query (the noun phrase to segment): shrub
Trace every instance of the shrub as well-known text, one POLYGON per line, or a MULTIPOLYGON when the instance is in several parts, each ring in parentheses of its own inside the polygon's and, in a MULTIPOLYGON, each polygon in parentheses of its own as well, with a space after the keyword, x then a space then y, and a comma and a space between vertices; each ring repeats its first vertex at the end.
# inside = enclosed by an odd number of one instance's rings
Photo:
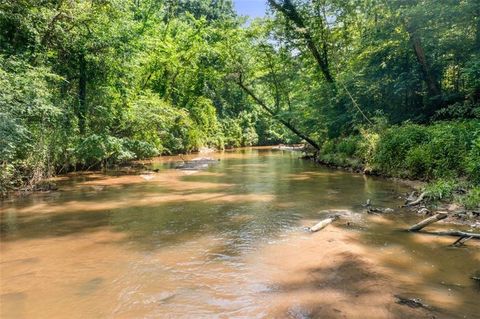
POLYGON ((15 174, 15 168, 14 166, 10 164, 5 163, 1 166, 0 171, 0 198, 6 195, 8 190, 12 188, 15 184, 14 180, 15 174))
POLYGON ((372 132, 366 129, 360 129, 361 137, 358 147, 356 155, 366 164, 369 169, 372 169, 372 165, 374 161, 374 157, 376 153, 379 140, 380 140, 380 134, 376 132, 372 132))
POLYGON ((433 160, 430 152, 427 145, 422 144, 409 150, 406 155, 405 162, 405 167, 408 172, 409 176, 417 178, 421 178, 425 177, 428 178, 432 177, 433 171, 432 173, 433 160))
POLYGON ((461 201, 464 206, 468 209, 473 209, 480 208, 480 187, 477 186, 470 189, 468 193, 463 197, 461 201))
POLYGON ((433 200, 441 200, 452 199, 455 192, 460 186, 453 180, 447 180, 441 179, 427 185, 425 189, 426 195, 429 198, 433 200))
POLYGON ((397 127, 396 126, 386 130, 384 134, 380 134, 376 150, 372 160, 374 166, 382 172, 391 175, 398 175, 398 172, 403 172, 407 170, 406 158, 409 151, 419 145, 428 143, 430 136, 429 132, 423 127, 419 125, 409 124, 397 127))
POLYGON ((107 135, 99 135, 93 134, 81 139, 81 140, 75 151, 79 162, 87 166, 97 166, 101 164, 115 163, 133 159, 135 158, 135 154, 124 147, 122 139, 107 135))
POLYGON ((471 135, 466 124, 457 122, 449 122, 445 123, 441 123, 428 127, 427 127, 432 137, 428 145, 428 152, 432 159, 431 163, 432 167, 430 168, 433 172, 433 177, 437 178, 459 176, 464 174, 462 164, 467 154, 470 143, 471 135))
POLYGON ((155 146, 150 143, 142 141, 128 139, 124 138, 126 139, 123 139, 123 145, 126 149, 134 154, 136 159, 143 159, 152 157, 160 154, 161 153, 155 146))
POLYGON ((356 152, 357 151, 360 139, 357 135, 353 135, 340 140, 338 144, 337 143, 337 148, 338 152, 342 153, 349 157, 353 156, 356 152))
POLYGON ((467 173, 468 178, 475 184, 480 185, 480 135, 472 142, 472 146, 467 157, 465 161, 466 161, 465 165, 467 173))
POLYGON ((323 144, 321 148, 321 149, 320 153, 325 155, 330 154, 336 153, 335 152, 336 150, 335 145, 335 141, 333 140, 326 140, 323 144))

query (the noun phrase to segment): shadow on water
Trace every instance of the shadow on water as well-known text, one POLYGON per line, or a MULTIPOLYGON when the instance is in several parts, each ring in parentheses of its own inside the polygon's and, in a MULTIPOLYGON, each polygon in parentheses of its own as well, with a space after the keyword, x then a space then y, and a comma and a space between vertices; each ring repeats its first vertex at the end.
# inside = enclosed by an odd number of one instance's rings
MULTIPOLYGON (((315 220, 325 216, 323 210, 334 208, 361 211, 361 204, 370 198, 376 206, 397 208, 401 204, 397 195, 409 190, 403 186, 380 179, 315 167, 312 163, 297 160, 297 154, 263 151, 253 151, 225 158, 204 172, 187 175, 177 171, 164 170, 150 181, 141 180, 137 175, 113 176, 92 175, 64 184, 70 187, 68 191, 30 197, 11 203, 2 203, 0 218, 1 241, 5 243, 89 234, 105 229, 123 235, 110 243, 144 252, 153 252, 206 237, 219 239, 221 243, 204 256, 211 259, 241 256, 285 235, 301 229, 303 220, 315 220)), ((478 264, 478 247, 470 249, 447 249, 444 241, 427 241, 424 236, 395 231, 410 223, 410 218, 400 214, 380 222, 372 221, 357 229, 342 224, 338 228, 354 234, 352 241, 366 249, 379 266, 390 269, 399 278, 390 278, 372 269, 370 265, 356 255, 345 252, 337 262, 324 265, 321 260, 314 266, 301 269, 300 279, 270 284, 271 293, 301 295, 305 292, 326 292, 350 301, 353 307, 362 307, 355 299, 361 298, 365 302, 382 294, 375 283, 397 279, 405 296, 418 297, 439 304, 447 301, 448 317, 474 318, 474 313, 479 313, 478 292, 467 276, 478 264)), ((299 305, 289 303, 277 317, 304 318, 348 318, 348 313, 329 302, 308 299, 299 305)), ((402 318, 417 314, 420 318, 428 315, 422 310, 403 311, 403 306, 393 304, 386 312, 391 318, 402 318)), ((101 277, 95 277, 80 286, 77 294, 82 297, 100 288, 106 281, 101 277)), ((7 298, 21 298, 14 294, 7 298)))
POLYGON ((380 273, 373 271, 371 266, 353 254, 343 253, 344 260, 334 265, 307 268, 304 275, 309 278, 308 281, 303 280, 293 281, 274 287, 274 292, 278 292, 292 296, 309 293, 320 297, 314 298, 313 302, 288 304, 276 317, 281 318, 303 319, 316 318, 385 318, 438 318, 430 312, 423 309, 406 309, 393 303, 385 302, 390 296, 390 292, 382 290, 382 282, 390 280, 380 273))
MULTIPOLYGON (((369 317, 408 318, 479 318, 480 310, 480 294, 476 282, 470 278, 480 267, 480 246, 478 242, 471 242, 469 246, 454 248, 449 245, 457 238, 431 236, 426 234, 412 233, 404 231, 417 218, 402 213, 392 216, 382 216, 366 217, 365 227, 360 228, 344 223, 339 223, 336 227, 351 234, 341 241, 353 247, 360 247, 361 253, 342 252, 341 248, 318 254, 319 266, 310 267, 307 259, 306 267, 295 267, 296 275, 294 279, 282 279, 273 286, 272 293, 287 294, 289 299, 294 299, 296 295, 314 295, 313 302, 304 297, 303 302, 295 303, 285 308, 279 317, 298 318, 363 318, 361 307, 369 306, 365 310, 369 317), (386 302, 379 307, 375 306, 375 300, 397 300, 396 296, 413 300, 419 300, 423 306, 411 308, 404 304, 386 302), (388 287, 393 282, 396 290, 385 290, 383 283, 388 287), (375 309, 385 307, 383 315, 375 309), (359 257, 368 256, 368 262, 359 257), (355 309, 353 314, 350 309, 355 309)), ((318 239, 319 241, 334 235, 336 230, 318 239)), ((299 263, 306 262, 300 258, 299 263)), ((331 239, 332 243, 339 239, 331 239)))
MULTIPOLYGON (((420 298, 426 303, 431 305, 440 317, 451 318, 480 318, 480 291, 476 288, 475 283, 471 278, 476 270, 480 270, 480 243, 473 242, 463 247, 450 247, 457 238, 453 237, 441 237, 418 233, 413 233, 405 231, 417 218, 406 215, 390 219, 394 221, 395 228, 384 227, 380 224, 372 223, 369 227, 368 231, 362 234, 361 239, 362 244, 378 251, 378 260, 382 265, 396 272, 399 276, 395 279, 402 283, 404 296, 411 298, 420 298)), ((431 228, 442 228, 442 224, 431 228)))

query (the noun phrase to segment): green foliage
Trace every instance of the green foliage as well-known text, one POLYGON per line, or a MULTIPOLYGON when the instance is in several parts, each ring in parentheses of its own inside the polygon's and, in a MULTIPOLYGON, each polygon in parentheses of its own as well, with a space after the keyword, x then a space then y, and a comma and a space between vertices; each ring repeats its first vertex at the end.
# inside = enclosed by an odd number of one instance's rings
POLYGON ((334 139, 330 140, 328 140, 324 142, 320 151, 320 154, 326 154, 324 155, 333 154, 336 152, 336 143, 334 139))
POLYGON ((112 136, 92 134, 82 139, 81 140, 75 151, 78 159, 81 163, 88 167, 99 166, 103 163, 114 162, 119 162, 129 160, 134 158, 134 154, 125 148, 121 139, 112 136))
POLYGON ((465 165, 467 174, 472 182, 480 186, 480 132, 478 129, 475 135, 477 136, 475 140, 473 140, 472 145, 467 157, 465 159, 465 165))
POLYGON ((427 197, 432 200, 445 200, 453 198, 455 191, 460 187, 456 181, 452 180, 439 179, 431 183, 426 186, 425 191, 427 197))
POLYGON ((476 209, 480 208, 480 187, 476 185, 476 187, 471 188, 468 192, 463 198, 462 196, 461 203, 468 209, 476 209))
POLYGON ((408 173, 406 174, 417 178, 433 176, 432 168, 434 165, 434 160, 430 151, 427 145, 421 144, 422 145, 412 147, 408 152, 405 158, 405 169, 408 173))
POLYGON ((404 177, 428 179, 457 176, 463 176, 469 170, 468 176, 474 178, 475 168, 471 165, 466 168, 464 164, 469 152, 474 152, 474 137, 480 129, 478 121, 452 122, 438 123, 430 126, 424 126, 409 124, 398 127, 393 127, 382 134, 378 142, 377 151, 372 163, 375 168, 385 174, 404 177))
POLYGON ((402 175, 406 169, 405 164, 410 151, 419 145, 426 143, 431 139, 427 131, 419 125, 408 124, 400 127, 393 127, 385 131, 381 136, 379 140, 373 161, 373 165, 377 170, 391 174, 398 172, 402 175))
POLYGON ((134 158, 137 159, 145 159, 150 158, 156 156, 160 154, 159 150, 153 145, 147 142, 143 141, 133 140, 127 138, 123 138, 122 144, 123 148, 125 148, 127 152, 130 152, 134 154, 134 158))
POLYGON ((353 156, 357 151, 358 149, 359 140, 360 140, 358 136, 352 135, 340 141, 337 146, 337 151, 344 154, 349 157, 353 156))
POLYGON ((29 185, 56 172, 94 165, 106 165, 137 158, 194 151, 206 146, 217 148, 302 141, 285 126, 293 127, 322 146, 322 157, 348 165, 364 165, 383 174, 426 179, 466 176, 472 182, 479 183, 479 147, 480 89, 478 1, 469 0, 439 4, 432 0, 418 2, 393 0, 387 3, 375 1, 292 1, 305 27, 301 27, 274 7, 268 18, 249 22, 235 16, 231 1, 84 0, 74 1, 4 1, 0 3, 0 139, 1 189, 29 185), (413 39, 421 49, 412 50, 413 39), (305 43, 307 33, 313 42, 305 43), (317 47, 317 55, 313 54, 312 45, 317 47))
POLYGON ((480 123, 474 120, 461 122, 441 122, 428 126, 413 124, 407 124, 400 126, 393 126, 382 131, 376 128, 360 130, 361 134, 338 139, 334 139, 325 141, 320 152, 322 159, 329 158, 328 162, 332 162, 336 158, 345 158, 356 159, 361 162, 366 168, 385 175, 428 180, 466 176, 473 183, 479 183, 480 152, 478 136, 480 135, 480 123))
POLYGON ((356 135, 352 135, 347 137, 343 138, 334 139, 325 141, 323 145, 320 153, 325 155, 330 154, 341 154, 347 157, 353 157, 358 151, 360 147, 361 137, 356 135))

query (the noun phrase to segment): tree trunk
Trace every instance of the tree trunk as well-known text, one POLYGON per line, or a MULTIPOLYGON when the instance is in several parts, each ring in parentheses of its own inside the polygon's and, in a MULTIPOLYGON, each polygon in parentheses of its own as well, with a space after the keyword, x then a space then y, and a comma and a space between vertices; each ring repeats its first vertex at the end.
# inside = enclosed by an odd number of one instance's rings
POLYGON ((78 96, 78 100, 77 118, 78 116, 80 134, 84 135, 86 124, 86 115, 87 105, 86 101, 87 87, 87 74, 85 57, 82 52, 79 57, 79 77, 78 96))
POLYGON ((409 228, 409 231, 418 231, 431 224, 443 219, 447 218, 448 215, 445 213, 439 213, 435 215, 423 220, 420 222, 414 225, 409 228))
POLYGON ((427 86, 428 92, 430 97, 435 97, 441 95, 441 91, 439 86, 429 67, 421 41, 418 35, 414 33, 410 33, 410 37, 414 50, 418 62, 419 62, 424 80, 427 86))
POLYGON ((442 236, 455 236, 469 238, 471 237, 473 239, 480 239, 480 233, 462 232, 464 231, 449 230, 451 231, 445 231, 427 232, 423 232, 421 233, 428 234, 442 236))
POLYGON ((326 81, 331 84, 335 84, 335 80, 331 73, 329 66, 328 60, 328 56, 326 48, 326 44, 324 44, 324 49, 322 54, 319 49, 318 49, 312 36, 309 30, 305 24, 302 18, 290 0, 283 0, 283 4, 279 4, 274 0, 268 0, 269 4, 278 11, 284 15, 286 19, 294 23, 297 28, 301 30, 300 32, 306 43, 309 50, 312 54, 320 69, 324 76, 326 81))
POLYGON ((427 87, 427 93, 430 100, 427 106, 427 115, 429 116, 433 115, 436 109, 440 108, 443 104, 442 94, 441 89, 439 83, 436 78, 432 72, 427 60, 423 46, 420 38, 415 29, 411 26, 407 26, 407 31, 409 35, 412 46, 417 60, 420 66, 422 77, 427 87))
POLYGON ((293 126, 290 122, 277 117, 275 113, 271 108, 266 105, 266 103, 259 98, 246 86, 240 81, 236 83, 259 105, 268 113, 275 119, 289 129, 295 134, 304 140, 317 150, 320 150, 320 146, 316 142, 293 126))

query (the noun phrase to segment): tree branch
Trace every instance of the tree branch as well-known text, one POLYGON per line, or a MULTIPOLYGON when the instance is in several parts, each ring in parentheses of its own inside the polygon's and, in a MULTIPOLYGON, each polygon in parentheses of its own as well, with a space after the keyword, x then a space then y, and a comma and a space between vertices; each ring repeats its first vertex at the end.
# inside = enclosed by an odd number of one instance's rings
POLYGON ((284 15, 286 19, 294 23, 297 28, 301 30, 301 34, 306 42, 308 48, 312 54, 325 78, 326 81, 332 84, 335 84, 335 81, 331 73, 329 68, 327 55, 325 43, 323 49, 324 53, 323 57, 319 49, 318 49, 312 36, 309 30, 306 26, 302 18, 290 0, 283 0, 283 4, 279 4, 274 0, 268 0, 269 4, 276 10, 280 12, 284 15))

